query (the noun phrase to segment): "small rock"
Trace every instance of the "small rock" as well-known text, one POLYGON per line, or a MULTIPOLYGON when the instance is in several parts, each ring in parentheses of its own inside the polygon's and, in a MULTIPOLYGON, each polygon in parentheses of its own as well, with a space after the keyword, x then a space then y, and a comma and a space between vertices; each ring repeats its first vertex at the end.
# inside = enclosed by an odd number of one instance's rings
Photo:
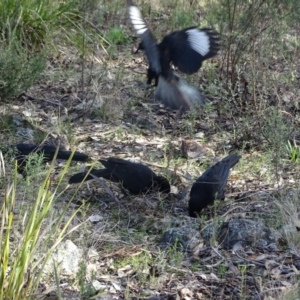
POLYGON ((197 158, 203 156, 207 151, 205 147, 201 146, 198 142, 191 140, 182 140, 181 149, 181 153, 183 157, 190 158, 197 158))
POLYGON ((213 223, 209 226, 203 231, 203 237, 207 244, 210 240, 213 234, 216 234, 217 242, 221 245, 226 249, 241 248, 247 246, 260 246, 274 248, 280 247, 279 241, 281 240, 281 235, 274 229, 265 225, 263 221, 257 220, 253 221, 248 219, 231 219, 229 221, 217 224, 213 223))
POLYGON ((89 221, 93 223, 97 223, 103 220, 103 217, 99 215, 93 215, 89 217, 89 221))
POLYGON ((107 286, 102 284, 97 280, 93 280, 92 283, 92 285, 96 291, 98 291, 102 289, 103 291, 106 287, 107 289, 107 286))
POLYGON ((46 273, 54 273, 54 263, 56 269, 59 274, 68 275, 75 275, 78 270, 79 264, 82 257, 82 252, 71 240, 67 240, 60 244, 52 255, 48 262, 45 266, 44 271, 46 273))
POLYGON ((202 240, 199 231, 194 229, 189 226, 191 225, 186 225, 188 226, 183 226, 179 228, 172 228, 165 232, 158 246, 164 249, 170 247, 176 246, 179 250, 188 251, 186 250, 192 251, 200 244, 202 240))

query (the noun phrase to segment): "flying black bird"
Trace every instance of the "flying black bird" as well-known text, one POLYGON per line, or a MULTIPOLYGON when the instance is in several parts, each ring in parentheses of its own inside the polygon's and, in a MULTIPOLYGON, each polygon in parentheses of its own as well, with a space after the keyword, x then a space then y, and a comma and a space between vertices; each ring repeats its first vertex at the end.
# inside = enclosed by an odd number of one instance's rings
POLYGON ((237 164, 241 157, 240 155, 235 154, 231 154, 220 161, 205 171, 196 181, 193 185, 191 189, 189 203, 189 213, 190 217, 196 217, 199 212, 204 208, 213 203, 215 199, 221 200, 225 200, 224 190, 226 185, 230 170, 233 167, 237 164))
MULTIPOLYGON (((29 154, 33 153, 42 154, 44 163, 52 161, 55 155, 56 147, 52 145, 48 145, 26 144, 21 143, 19 144, 13 145, 3 148, 2 151, 4 155, 8 155, 11 153, 18 162, 18 172, 25 176, 26 176, 25 168, 28 157, 29 154)), ((72 159, 72 161, 79 161, 83 162, 88 160, 89 157, 86 154, 78 152, 74 152, 72 159)), ((57 155, 56 159, 68 160, 73 152, 59 149, 57 155)))
POLYGON ((157 43, 152 33, 147 27, 147 25, 141 14, 140 10, 135 6, 131 0, 127 0, 130 20, 137 34, 142 40, 138 48, 145 51, 149 65, 147 77, 148 79, 147 83, 149 84, 155 79, 156 90, 154 96, 164 104, 174 109, 181 109, 185 111, 189 110, 192 106, 205 104, 206 99, 197 88, 190 85, 185 81, 173 73, 171 63, 175 66, 182 72, 188 74, 193 74, 199 70, 203 61, 216 55, 220 47, 218 35, 213 29, 192 27, 170 33, 164 37, 161 43, 157 43))
MULTIPOLYGON (((104 178, 113 182, 120 183, 123 189, 128 191, 132 194, 136 194, 145 193, 151 190, 157 189, 161 192, 168 193, 170 192, 170 185, 167 179, 161 176, 156 175, 149 167, 140 163, 136 163, 125 160, 118 158, 111 157, 105 160, 99 160, 106 169, 92 169, 90 173, 95 176, 104 178)), ((73 175, 69 180, 70 184, 82 182, 87 174, 88 173, 84 172, 73 175)), ((89 180, 93 179, 92 175, 88 175, 85 180, 89 180)))

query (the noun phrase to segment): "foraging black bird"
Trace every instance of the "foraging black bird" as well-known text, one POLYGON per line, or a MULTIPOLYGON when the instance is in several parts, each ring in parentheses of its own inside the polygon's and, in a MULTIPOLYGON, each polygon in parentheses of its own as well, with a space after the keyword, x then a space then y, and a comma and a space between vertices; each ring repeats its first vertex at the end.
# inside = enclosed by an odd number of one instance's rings
POLYGON ((188 74, 193 74, 199 70, 203 61, 216 55, 220 47, 219 40, 217 32, 209 28, 203 28, 191 27, 178 31, 173 32, 165 36, 160 44, 157 43, 152 33, 147 27, 147 25, 141 14, 140 10, 135 6, 131 0, 127 0, 130 20, 137 34, 142 40, 138 48, 145 51, 149 65, 147 77, 148 79, 147 83, 150 84, 153 78, 155 80, 156 90, 154 96, 164 104, 174 109, 181 109, 185 111, 189 110, 192 106, 205 104, 206 99, 197 88, 190 85, 185 81, 173 73, 171 63, 175 66, 182 72, 188 74))
POLYGON ((215 199, 224 200, 225 198, 224 190, 226 185, 230 170, 233 167, 237 164, 241 157, 240 155, 236 154, 231 154, 212 166, 203 173, 196 181, 193 185, 191 189, 189 203, 189 213, 190 217, 196 217, 200 213, 202 209, 213 203, 215 199))
MULTIPOLYGON (((123 189, 126 190, 132 194, 136 194, 145 193, 151 190, 157 189, 161 192, 166 193, 170 193, 170 185, 167 179, 161 176, 156 175, 149 167, 140 163, 136 163, 122 159, 111 157, 105 160, 103 159, 99 160, 106 169, 92 169, 90 173, 91 174, 97 177, 101 177, 116 183, 121 183, 123 189)), ((73 175, 69 180, 70 184, 82 182, 87 173, 88 172, 84 172, 73 175)), ((85 180, 85 181, 93 179, 92 175, 88 175, 85 180)))
MULTIPOLYGON (((25 144, 21 143, 19 144, 13 145, 3 148, 2 151, 4 155, 10 153, 13 155, 18 162, 18 172, 25 176, 26 176, 25 172, 26 162, 29 154, 33 153, 42 154, 44 163, 52 161, 55 155, 56 147, 52 145, 48 145, 44 144, 40 145, 34 144, 25 144)), ((83 162, 87 161, 89 157, 86 154, 75 151, 71 161, 79 161, 83 162)), ((73 152, 60 149, 59 148, 56 159, 68 160, 73 152)))

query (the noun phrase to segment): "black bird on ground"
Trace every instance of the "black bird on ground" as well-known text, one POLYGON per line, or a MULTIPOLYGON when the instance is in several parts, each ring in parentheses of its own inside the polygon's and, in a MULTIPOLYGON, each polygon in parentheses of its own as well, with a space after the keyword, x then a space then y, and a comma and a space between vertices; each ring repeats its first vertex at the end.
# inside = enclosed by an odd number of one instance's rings
POLYGON ((171 63, 175 66, 182 72, 188 74, 193 74, 199 70, 203 61, 216 55, 220 47, 218 33, 212 29, 206 28, 189 27, 182 30, 173 32, 165 36, 160 44, 157 43, 152 33, 147 27, 147 25, 141 14, 140 10, 135 6, 131 0, 127 0, 130 20, 137 34, 142 40, 138 48, 145 51, 149 65, 147 77, 148 79, 147 83, 151 84, 152 80, 155 79, 156 90, 154 96, 164 104, 174 109, 181 109, 185 111, 189 110, 192 106, 205 104, 206 99, 197 88, 190 85, 185 81, 173 73, 171 63))
MULTIPOLYGON (((44 163, 52 161, 55 155, 56 150, 57 146, 42 144, 43 145, 31 144, 27 144, 19 143, 21 144, 11 145, 2 149, 1 149, 3 154, 6 155, 12 154, 18 162, 18 172, 25 176, 26 176, 25 172, 26 164, 28 157, 28 155, 32 153, 36 153, 43 156, 43 161, 44 163)), ((56 159, 68 160, 73 152, 59 149, 57 154, 56 159)), ((72 157, 72 161, 79 161, 84 162, 88 160, 88 155, 75 151, 72 157)))
POLYGON ((193 185, 190 192, 189 207, 189 213, 190 217, 197 217, 201 210, 209 205, 213 204, 215 199, 224 200, 225 196, 224 191, 231 168, 235 166, 238 162, 240 160, 241 156, 237 154, 231 154, 220 161, 205 171, 196 181, 193 185))
MULTIPOLYGON (((99 160, 106 169, 92 169, 90 173, 95 176, 104 178, 113 182, 120 183, 122 186, 123 190, 127 190, 129 193, 134 194, 146 193, 152 190, 156 189, 164 193, 170 193, 170 185, 167 179, 161 176, 156 175, 149 167, 140 163, 136 163, 122 159, 110 157, 110 158, 104 160, 104 159, 99 160)), ((70 184, 82 182, 87 174, 87 172, 84 172, 73 175, 69 180, 70 184)), ((84 181, 95 179, 90 175, 88 175, 84 181)))

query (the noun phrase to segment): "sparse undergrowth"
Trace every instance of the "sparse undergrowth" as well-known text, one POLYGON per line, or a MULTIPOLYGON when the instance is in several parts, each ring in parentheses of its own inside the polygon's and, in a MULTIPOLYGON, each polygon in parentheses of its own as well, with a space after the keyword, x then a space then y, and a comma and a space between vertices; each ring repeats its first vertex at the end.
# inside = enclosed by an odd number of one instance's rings
MULTIPOLYGON (((176 295, 181 299, 261 299, 296 299, 299 292, 298 279, 300 242, 298 237, 299 221, 299 85, 299 8, 294 1, 222 1, 140 1, 142 12, 157 37, 161 37, 170 31, 198 24, 202 27, 212 26, 222 33, 223 48, 218 57, 206 62, 199 73, 186 79, 204 91, 211 102, 200 111, 195 109, 183 117, 162 107, 153 102, 152 89, 145 88, 146 65, 142 54, 131 54, 132 44, 138 42, 126 20, 125 2, 109 1, 81 3, 77 1, 67 2, 73 8, 61 7, 59 21, 54 14, 54 1, 49 12, 51 26, 46 26, 45 18, 29 18, 28 10, 21 16, 28 21, 22 28, 22 22, 16 24, 14 38, 5 43, 6 33, 1 36, 0 73, 0 100, 14 99, 14 105, 1 107, 0 124, 3 145, 25 140, 39 142, 45 140, 85 150, 94 160, 109 156, 137 158, 168 178, 175 188, 175 195, 165 197, 161 195, 125 196, 115 184, 107 183, 116 196, 113 200, 96 182, 66 189, 68 177, 80 169, 78 165, 67 165, 58 177, 55 170, 62 170, 61 163, 55 168, 41 166, 40 157, 32 156, 27 179, 19 178, 13 170, 15 163, 6 157, 6 174, 1 167, 2 214, 1 233, 1 270, 0 287, 1 299, 25 299, 52 287, 58 297, 79 297, 86 299, 110 293, 121 299, 145 299, 158 293, 176 295), (218 159, 232 152, 238 152, 244 157, 231 173, 225 202, 218 202, 211 208, 204 211, 200 219, 191 220, 185 211, 178 210, 187 205, 187 199, 179 200, 178 192, 190 186, 194 179, 218 159), (207 242, 204 237, 208 228, 214 228, 233 219, 258 222, 262 221, 282 235, 276 248, 253 245, 245 248, 234 244, 234 250, 225 248, 218 240, 217 228, 207 242), (59 241, 64 243, 68 238, 83 252, 76 273, 65 275, 59 262, 47 275, 41 269, 59 241), (169 248, 159 247, 164 233, 185 229, 195 236, 187 238, 188 242, 198 241, 192 251, 185 251, 185 242, 176 237, 169 248), (197 142, 199 149, 184 149, 182 141, 197 142), (35 20, 41 22, 37 32, 36 25, 35 20), (33 48, 45 51, 34 53, 33 48), (44 65, 47 53, 47 69, 44 65), (21 98, 15 99, 24 90, 21 98)), ((11 32, 6 27, 0 27, 2 33, 11 32)))

